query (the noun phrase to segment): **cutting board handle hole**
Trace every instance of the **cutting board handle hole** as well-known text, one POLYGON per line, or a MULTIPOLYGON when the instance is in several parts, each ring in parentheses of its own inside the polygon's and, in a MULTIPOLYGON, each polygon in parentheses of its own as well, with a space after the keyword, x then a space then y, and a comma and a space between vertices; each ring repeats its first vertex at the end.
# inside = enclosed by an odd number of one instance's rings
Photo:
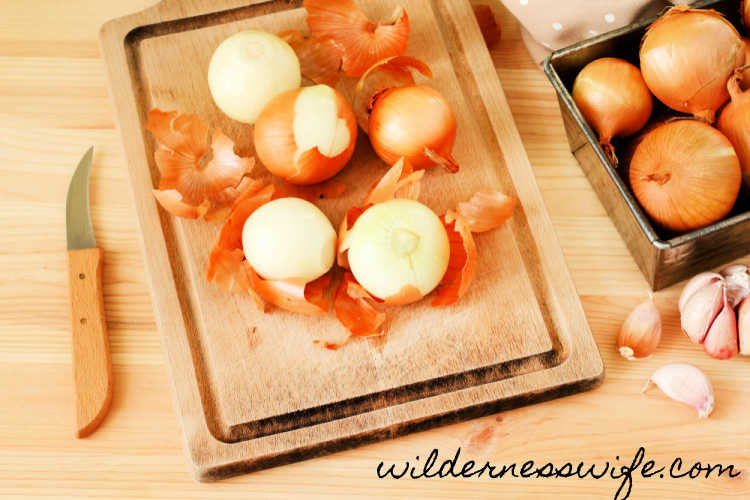
POLYGON ((80 320, 80 324, 83 325, 85 325, 87 322, 86 318, 81 318, 80 320))
POLYGON ((84 273, 80 273, 78 277, 82 280, 85 279, 85 275, 84 273))

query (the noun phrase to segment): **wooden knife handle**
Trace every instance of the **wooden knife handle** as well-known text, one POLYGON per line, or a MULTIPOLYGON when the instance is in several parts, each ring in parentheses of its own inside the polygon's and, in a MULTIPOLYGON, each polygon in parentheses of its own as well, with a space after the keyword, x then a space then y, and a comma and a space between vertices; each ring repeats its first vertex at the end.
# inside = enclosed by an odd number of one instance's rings
POLYGON ((86 437, 98 427, 108 411, 112 395, 112 378, 111 359, 106 324, 101 282, 102 252, 99 248, 84 249, 68 251, 68 263, 72 325, 73 367, 76 392, 77 434, 79 438, 86 437))

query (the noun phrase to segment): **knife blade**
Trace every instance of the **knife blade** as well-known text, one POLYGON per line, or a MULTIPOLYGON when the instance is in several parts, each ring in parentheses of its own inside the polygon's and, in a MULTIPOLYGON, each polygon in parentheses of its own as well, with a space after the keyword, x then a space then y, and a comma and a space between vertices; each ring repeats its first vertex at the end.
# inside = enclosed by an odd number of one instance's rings
POLYGON ((112 395, 112 377, 111 360, 103 301, 101 276, 102 262, 102 251, 97 247, 90 218, 89 201, 89 177, 93 154, 93 145, 81 159, 71 179, 66 199, 66 223, 69 283, 72 329, 73 370, 75 387, 77 438, 86 437, 100 425, 110 406, 112 395))

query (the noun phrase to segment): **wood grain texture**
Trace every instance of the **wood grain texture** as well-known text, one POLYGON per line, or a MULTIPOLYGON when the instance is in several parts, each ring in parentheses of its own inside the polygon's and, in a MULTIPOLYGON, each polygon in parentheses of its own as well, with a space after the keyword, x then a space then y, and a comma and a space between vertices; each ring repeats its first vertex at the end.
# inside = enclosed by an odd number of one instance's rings
POLYGON ((103 299, 102 278, 103 255, 100 248, 89 248, 68 251, 68 278, 70 293, 73 365, 75 388, 77 437, 82 438, 88 436, 101 424, 109 409, 113 391, 111 359, 103 299))
MULTIPOLYGON (((613 498, 619 480, 488 479, 378 480, 374 470, 380 461, 398 462, 427 454, 434 446, 447 456, 467 442, 485 459, 506 463, 535 459, 559 463, 573 459, 599 464, 632 456, 638 446, 645 446, 649 457, 664 465, 677 456, 690 461, 734 463, 746 471, 750 465, 750 424, 747 420, 750 370, 747 359, 713 361, 680 333, 676 307, 679 285, 658 292, 655 299, 664 319, 664 339, 651 359, 632 364, 618 356, 614 344, 618 327, 631 308, 646 297, 648 286, 569 150, 553 89, 525 52, 517 23, 501 6, 493 5, 503 29, 503 39, 491 53, 580 298, 608 370, 604 385, 593 391, 415 434, 211 484, 196 484, 188 475, 180 429, 151 303, 125 160, 107 92, 107 74, 97 48, 98 27, 108 19, 147 8, 154 0, 88 0, 19 2, 7 0, 0 3, 4 17, 0 38, 0 173, 0 234, 5 244, 0 250, 0 325, 0 497, 234 499, 261 498, 350 498, 358 494, 382 498, 426 497, 430 498, 589 499, 613 498), (115 378, 112 408, 102 427, 86 440, 73 439, 74 409, 64 223, 65 194, 72 167, 91 143, 97 145, 91 177, 92 218, 98 242, 106 254, 103 283, 115 378), (716 388, 717 407, 710 420, 698 421, 691 409, 676 404, 655 392, 643 397, 638 391, 653 369, 669 361, 689 362, 707 372, 716 388)), ((637 479, 630 498, 748 498, 750 483, 745 479, 637 479)))
MULTIPOLYGON (((510 225, 477 237, 480 252, 479 271, 469 293, 449 311, 430 307, 428 301, 393 311, 386 337, 378 342, 356 341, 335 352, 322 349, 315 341, 334 341, 344 333, 334 317, 311 318, 278 310, 262 315, 247 296, 229 295, 204 279, 207 258, 219 228, 204 222, 176 219, 157 209, 152 193, 159 172, 153 161, 154 138, 144 135, 145 116, 154 108, 195 113, 233 138, 241 155, 253 155, 251 127, 228 119, 213 104, 205 76, 213 49, 230 34, 250 27, 271 32, 306 28, 299 2, 261 1, 240 7, 233 2, 164 2, 145 12, 109 22, 102 29, 102 45, 110 72, 111 89, 126 150, 156 311, 167 347, 182 419, 195 425, 184 432, 197 479, 216 479, 432 426, 591 388, 599 382, 604 370, 548 219, 510 111, 468 1, 402 0, 411 16, 409 54, 425 61, 434 71, 433 85, 453 104, 460 132, 452 154, 464 167, 457 176, 434 171, 422 185, 420 200, 441 214, 483 187, 499 189, 521 201, 510 225)), ((350 186, 345 196, 320 204, 335 226, 386 169, 362 137, 350 166, 335 178, 350 186)), ((386 18, 398 5, 392 0, 365 3, 365 13, 373 19, 386 18)), ((342 79, 337 88, 345 95, 353 95, 354 80, 342 79)))
MULTIPOLYGON (((371 342, 353 342, 335 354, 319 347, 312 340, 334 341, 345 333, 333 315, 318 319, 277 311, 264 315, 257 312, 250 298, 229 295, 203 279, 207 258, 219 227, 202 222, 174 220, 174 236, 185 271, 189 273, 195 312, 198 333, 205 348, 207 367, 217 413, 213 431, 226 440, 262 435, 350 414, 388 405, 440 391, 449 376, 531 356, 540 356, 554 349, 520 254, 507 228, 477 239, 482 251, 481 270, 469 293, 448 317, 443 310, 430 307, 428 302, 392 311, 388 339, 374 350, 371 342), (515 301, 518 307, 504 307, 515 301), (325 411, 313 410, 325 405, 325 411)), ((180 31, 142 39, 134 55, 147 102, 138 102, 142 113, 152 108, 189 110, 218 126, 236 140, 240 154, 252 155, 252 128, 226 118, 214 105, 204 78, 213 49, 231 32, 254 27, 272 32, 302 27, 305 12, 295 9, 259 17, 243 13, 235 20, 196 30, 180 31)), ((465 170, 457 176, 435 171, 424 183, 420 199, 441 214, 479 188, 492 186, 503 189, 493 170, 506 168, 483 145, 484 131, 466 129, 472 124, 451 65, 445 64, 449 54, 434 43, 441 38, 437 20, 427 16, 432 9, 426 1, 413 1, 406 9, 426 14, 411 20, 411 53, 430 56, 425 61, 436 70, 435 82, 442 82, 443 90, 455 104, 462 131, 453 154, 467 162, 465 170)), ((363 136, 350 167, 336 178, 349 186, 349 192, 342 198, 318 203, 337 227, 344 214, 385 171, 363 136)), ((372 18, 387 16, 394 8, 386 2, 370 4, 372 18)), ((490 374, 462 381, 454 376, 451 387, 493 379, 490 374)), ((340 84, 340 91, 351 94, 352 79, 340 84)), ((253 175, 271 179, 261 166, 253 175)))

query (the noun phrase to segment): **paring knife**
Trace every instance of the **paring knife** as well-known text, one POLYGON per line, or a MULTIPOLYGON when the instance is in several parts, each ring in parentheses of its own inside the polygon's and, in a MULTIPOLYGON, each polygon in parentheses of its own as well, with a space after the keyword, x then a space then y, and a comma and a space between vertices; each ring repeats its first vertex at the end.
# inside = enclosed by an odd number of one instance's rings
POLYGON ((81 159, 74 173, 69 186, 66 203, 66 217, 69 282, 71 307, 74 379, 76 392, 77 437, 86 437, 98 427, 108 411, 112 395, 112 376, 111 361, 103 301, 101 277, 102 252, 96 245, 89 213, 89 174, 92 162, 93 145, 81 159))

